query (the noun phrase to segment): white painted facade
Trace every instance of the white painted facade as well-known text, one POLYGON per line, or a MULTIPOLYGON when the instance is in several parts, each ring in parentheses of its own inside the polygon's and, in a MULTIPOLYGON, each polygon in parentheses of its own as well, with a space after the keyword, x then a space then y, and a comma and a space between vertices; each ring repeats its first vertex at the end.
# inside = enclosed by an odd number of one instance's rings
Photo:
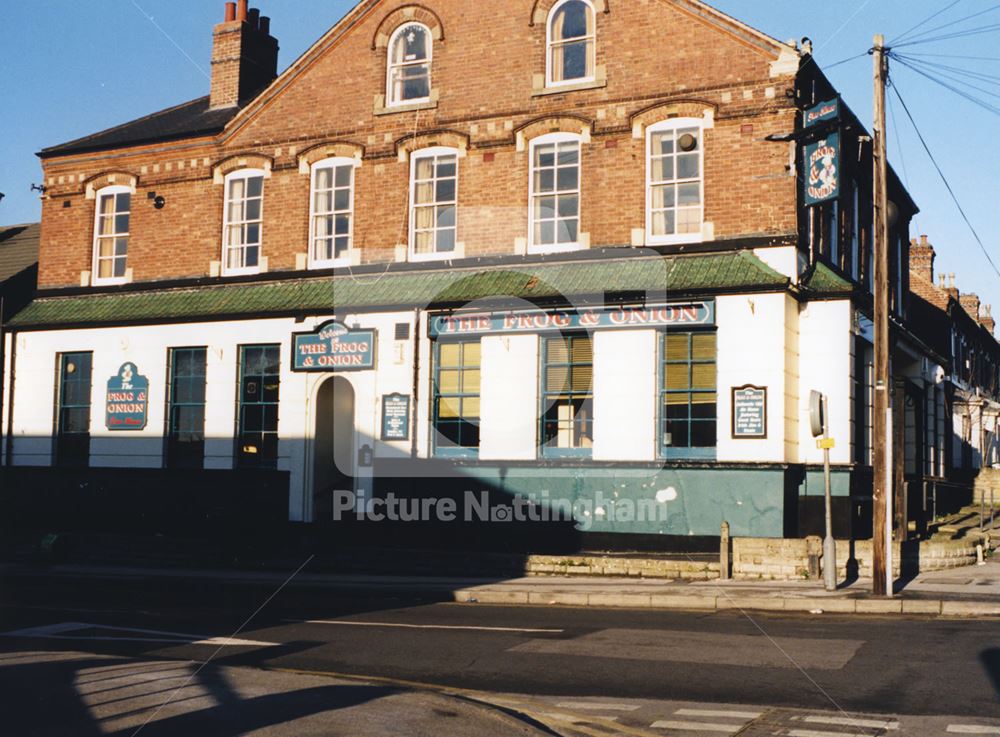
MULTIPOLYGON (((156 468, 163 467, 169 348, 208 347, 204 468, 224 470, 234 468, 239 345, 278 344, 281 348, 278 469, 290 473, 288 515, 293 522, 313 519, 313 469, 319 386, 335 374, 292 371, 292 334, 312 331, 335 316, 331 314, 304 319, 282 318, 184 324, 20 332, 7 336, 7 388, 13 379, 12 401, 5 402, 4 428, 12 427, 9 464, 19 466, 47 466, 53 463, 54 406, 60 353, 92 351, 90 466, 156 468), (128 360, 149 380, 148 424, 138 432, 111 432, 104 425, 106 381, 128 360)), ((851 462, 852 309, 848 301, 801 303, 787 292, 717 296, 714 300, 717 343, 717 441, 712 462, 770 464, 822 462, 808 428, 808 392, 814 388, 829 394, 837 465, 851 462), (734 440, 732 429, 732 389, 749 385, 767 388, 767 438, 734 440)), ((371 492, 380 461, 433 458, 433 344, 426 310, 338 315, 336 319, 350 328, 377 330, 376 369, 336 373, 354 389, 353 458, 366 445, 373 449, 374 469, 351 468, 358 491, 371 492), (411 396, 411 432, 408 441, 381 440, 382 401, 389 393, 411 396), (405 325, 408 338, 397 339, 397 328, 405 325)), ((662 328, 604 327, 593 330, 593 446, 589 460, 599 462, 660 463, 662 328)), ((479 463, 530 462, 539 459, 541 334, 496 334, 483 335, 479 463)))

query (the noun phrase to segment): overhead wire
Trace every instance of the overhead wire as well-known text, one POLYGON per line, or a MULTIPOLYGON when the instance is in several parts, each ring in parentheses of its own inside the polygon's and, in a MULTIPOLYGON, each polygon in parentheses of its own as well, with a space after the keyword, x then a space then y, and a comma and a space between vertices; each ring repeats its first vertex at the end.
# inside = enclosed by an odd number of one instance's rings
POLYGON ((972 234, 990 265, 1000 278, 1000 268, 993 259, 980 236, 966 213, 947 177, 938 163, 904 99, 901 95, 896 84, 890 81, 889 87, 899 101, 921 144, 943 182, 956 207, 972 234))
MULTIPOLYGON (((913 42, 917 42, 924 37, 941 31, 945 29, 989 13, 1000 8, 1000 3, 986 9, 923 32, 911 37, 907 43, 913 42)), ((935 15, 939 15, 954 6, 957 3, 953 3, 935 15)), ((906 35, 905 33, 903 36, 899 37, 894 45, 898 45, 906 35)))
POLYGON ((992 24, 991 25, 957 31, 952 33, 913 40, 895 44, 894 48, 901 48, 918 45, 974 36, 994 32, 1000 29, 1000 23, 992 24))
POLYGON ((937 76, 918 67, 897 56, 892 56, 898 63, 906 67, 912 71, 920 75, 994 114, 1000 115, 1000 108, 974 95, 943 80, 937 76))
POLYGON ((903 33, 894 40, 893 44, 904 39, 910 34, 922 27, 935 18, 938 17, 962 1, 963 0, 955 0, 951 4, 927 17, 923 20, 903 33))
MULTIPOLYGON (((897 116, 893 102, 892 97, 888 97, 888 105, 890 116, 890 120, 893 130, 893 137, 895 141, 900 162, 907 191, 911 189, 905 157, 897 122, 897 116)), ((915 219, 919 230, 919 223, 918 216, 915 216, 915 219)))

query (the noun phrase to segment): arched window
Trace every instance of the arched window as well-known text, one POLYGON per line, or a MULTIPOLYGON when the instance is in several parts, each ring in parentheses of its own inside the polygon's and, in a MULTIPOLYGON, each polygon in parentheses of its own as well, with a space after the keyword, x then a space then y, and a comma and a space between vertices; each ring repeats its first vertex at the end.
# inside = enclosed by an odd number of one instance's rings
POLYGON ((430 30, 421 23, 408 23, 396 30, 389 42, 388 74, 386 99, 388 105, 410 104, 429 101, 431 93, 431 67, 433 51, 433 42, 430 30))
POLYGON ((701 239, 704 210, 703 147, 703 120, 679 118, 649 126, 647 130, 647 241, 650 245, 688 242, 701 239))
POLYGON ((92 273, 92 282, 97 285, 121 283, 126 281, 127 257, 130 227, 130 212, 131 188, 126 186, 109 186, 97 191, 92 273))
POLYGON ((312 167, 312 184, 309 268, 320 268, 349 263, 350 251, 353 246, 353 235, 354 173, 356 162, 354 158, 334 157, 315 162, 312 167))
POLYGON ((224 275, 256 274, 260 269, 262 234, 262 222, 263 188, 265 171, 257 169, 245 169, 228 174, 225 179, 225 202, 222 268, 224 275))
POLYGON ((581 145, 581 136, 569 133, 553 133, 538 137, 531 141, 530 151, 529 208, 529 250, 533 252, 547 252, 576 249, 580 244, 581 145))
POLYGON ((457 249, 457 194, 459 153, 457 149, 445 147, 433 147, 414 152, 411 157, 410 230, 410 257, 414 260, 422 260, 455 258, 457 249))
POLYGON ((590 81, 595 77, 596 54, 595 11, 589 0, 562 0, 551 9, 547 27, 547 85, 552 86, 590 81))

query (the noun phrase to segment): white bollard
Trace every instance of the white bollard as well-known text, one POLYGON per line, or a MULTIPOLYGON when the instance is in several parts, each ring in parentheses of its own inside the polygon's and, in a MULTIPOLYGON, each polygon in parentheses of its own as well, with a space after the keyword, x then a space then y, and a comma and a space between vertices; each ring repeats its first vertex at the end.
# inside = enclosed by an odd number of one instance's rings
POLYGON ((984 558, 984 552, 982 544, 977 544, 976 549, 977 565, 982 566, 986 564, 984 558))

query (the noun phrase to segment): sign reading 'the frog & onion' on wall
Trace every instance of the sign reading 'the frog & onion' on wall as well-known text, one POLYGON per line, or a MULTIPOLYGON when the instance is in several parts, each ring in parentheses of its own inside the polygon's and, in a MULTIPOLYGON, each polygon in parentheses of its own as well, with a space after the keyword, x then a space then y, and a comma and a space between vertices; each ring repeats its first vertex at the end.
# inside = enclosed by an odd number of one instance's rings
POLYGON ((334 320, 321 325, 311 332, 294 334, 292 347, 293 359, 293 370, 303 372, 322 372, 366 370, 375 368, 376 342, 376 331, 372 329, 350 329, 334 320))
POLYGON ((111 431, 139 431, 145 428, 147 423, 149 382, 147 378, 140 375, 135 364, 128 361, 122 365, 116 374, 108 380, 106 398, 106 428, 111 431))

